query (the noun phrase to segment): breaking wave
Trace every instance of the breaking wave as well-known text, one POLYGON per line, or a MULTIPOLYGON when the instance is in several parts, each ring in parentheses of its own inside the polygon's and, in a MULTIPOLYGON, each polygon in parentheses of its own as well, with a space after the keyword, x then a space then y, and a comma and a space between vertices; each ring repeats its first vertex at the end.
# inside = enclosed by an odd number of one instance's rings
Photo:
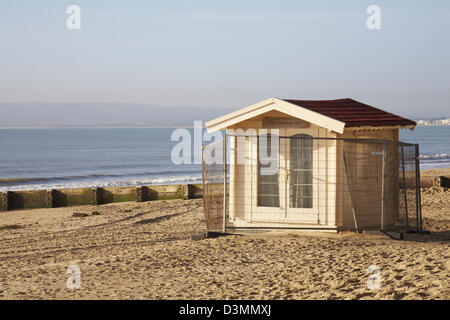
POLYGON ((450 154, 442 153, 442 154, 424 155, 420 155, 420 157, 418 158, 425 160, 445 160, 450 159, 450 154))
POLYGON ((167 184, 201 183, 202 178, 201 174, 193 172, 187 175, 180 174, 178 175, 145 175, 141 174, 125 175, 100 175, 78 176, 65 177, 43 178, 22 178, 0 179, 0 191, 29 190, 54 189, 90 188, 97 187, 108 187, 131 186, 167 184))

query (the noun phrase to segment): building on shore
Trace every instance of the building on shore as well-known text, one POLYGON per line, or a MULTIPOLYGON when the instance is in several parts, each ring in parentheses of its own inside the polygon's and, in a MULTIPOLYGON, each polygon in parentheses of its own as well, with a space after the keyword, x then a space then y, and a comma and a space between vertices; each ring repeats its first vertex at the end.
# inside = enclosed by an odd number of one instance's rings
MULTIPOLYGON (((399 129, 414 129, 416 122, 351 99, 325 100, 298 100, 270 98, 205 123, 208 131, 226 130, 225 147, 230 160, 225 169, 225 179, 229 185, 225 202, 221 205, 220 190, 207 189, 209 184, 222 174, 216 165, 204 164, 205 213, 207 222, 211 222, 211 231, 221 229, 221 209, 226 208, 225 220, 234 228, 295 228, 328 230, 378 228, 395 228, 398 224, 408 225, 408 214, 418 213, 416 193, 405 190, 409 184, 416 190, 417 146, 399 142, 399 129), (270 155, 274 165, 264 158, 270 155)), ((209 145, 204 149, 208 154, 209 145)))

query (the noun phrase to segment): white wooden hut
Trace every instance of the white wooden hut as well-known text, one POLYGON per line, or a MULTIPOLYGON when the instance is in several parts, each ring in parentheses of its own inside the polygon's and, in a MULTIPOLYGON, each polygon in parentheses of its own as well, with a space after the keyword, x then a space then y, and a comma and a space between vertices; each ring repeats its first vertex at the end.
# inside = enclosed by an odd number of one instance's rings
POLYGON ((415 129, 415 122, 351 99, 325 100, 299 100, 270 98, 205 123, 208 131, 227 130, 230 147, 229 172, 229 200, 227 204, 229 223, 236 228, 298 228, 332 230, 365 226, 379 227, 394 226, 399 217, 399 175, 398 142, 399 128, 415 129), (266 146, 268 154, 277 152, 277 172, 268 176, 261 175, 261 170, 264 166, 258 159, 261 146, 258 139, 262 132, 280 137, 279 147, 272 151, 270 141, 266 146), (372 139, 358 142, 353 139, 372 139), (243 151, 243 158, 237 153, 243 151))

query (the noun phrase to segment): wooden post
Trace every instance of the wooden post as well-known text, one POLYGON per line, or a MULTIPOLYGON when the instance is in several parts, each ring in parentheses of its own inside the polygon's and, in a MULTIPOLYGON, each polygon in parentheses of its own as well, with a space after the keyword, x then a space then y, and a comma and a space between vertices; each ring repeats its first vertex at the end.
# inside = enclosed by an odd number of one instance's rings
POLYGON ((356 231, 358 231, 358 227, 356 217, 356 211, 353 200, 351 189, 351 182, 350 178, 348 174, 348 169, 345 155, 345 151, 343 149, 343 159, 344 165, 347 181, 348 188, 349 192, 350 200, 352 208, 353 217, 356 231))
POLYGON ((0 211, 7 211, 9 209, 8 200, 8 196, 9 196, 8 192, 1 192, 0 195, 0 211))
POLYGON ((222 230, 225 235, 226 231, 226 220, 227 200, 227 187, 226 189, 227 183, 227 135, 225 131, 224 135, 223 154, 223 163, 224 169, 223 167, 224 181, 224 185, 223 208, 223 230, 222 230))
POLYGON ((382 185, 381 206, 381 229, 384 230, 385 228, 385 213, 386 193, 386 181, 387 181, 386 177, 387 173, 386 166, 387 159, 386 150, 386 142, 383 142, 383 148, 382 177, 382 185))
POLYGON ((406 179, 405 166, 404 151, 404 147, 405 146, 401 145, 402 157, 402 163, 403 181, 403 187, 404 195, 405 209, 406 227, 410 226, 409 225, 409 222, 408 217, 409 219, 408 212, 407 194, 406 187, 406 179))
POLYGON ((190 191, 191 189, 189 184, 184 184, 186 185, 182 185, 183 200, 187 200, 190 199, 190 193, 191 193, 190 191))
POLYGON ((91 189, 92 195, 91 201, 92 205, 99 205, 100 203, 100 188, 93 188, 91 189))
POLYGON ((46 200, 46 204, 48 208, 53 208, 55 206, 54 203, 56 201, 54 201, 56 190, 54 189, 50 189, 52 190, 47 190, 46 200))
POLYGON ((417 219, 416 224, 418 230, 422 230, 422 217, 421 206, 420 175, 420 160, 419 155, 420 157, 419 150, 419 146, 417 143, 415 146, 415 151, 416 171, 416 221, 417 219))
POLYGON ((137 186, 136 189, 136 202, 143 202, 144 200, 145 195, 144 194, 144 190, 145 192, 144 188, 146 187, 142 186, 137 186))
POLYGON ((450 178, 449 178, 445 176, 440 176, 440 187, 445 188, 446 188, 446 189, 450 187, 450 178))

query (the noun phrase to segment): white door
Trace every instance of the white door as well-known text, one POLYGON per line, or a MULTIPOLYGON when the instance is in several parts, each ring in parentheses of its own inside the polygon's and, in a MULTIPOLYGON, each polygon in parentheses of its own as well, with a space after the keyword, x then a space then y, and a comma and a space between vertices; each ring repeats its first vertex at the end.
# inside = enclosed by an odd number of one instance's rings
POLYGON ((268 135, 266 144, 261 142, 261 137, 254 140, 252 151, 252 157, 255 168, 253 176, 253 198, 254 200, 252 220, 257 221, 265 221, 269 222, 278 221, 285 221, 286 217, 286 193, 286 157, 285 145, 279 135, 268 135), (276 163, 263 163, 260 156, 261 154, 268 155, 276 163))
POLYGON ((292 221, 306 223, 317 223, 318 219, 319 205, 318 201, 319 183, 320 178, 319 173, 318 148, 317 140, 313 139, 317 131, 316 129, 300 129, 302 130, 288 129, 287 133, 286 146, 285 150, 286 154, 285 158, 286 160, 286 214, 287 220, 292 221))
POLYGON ((274 148, 269 141, 273 141, 270 136, 267 140, 267 150, 261 150, 267 154, 278 154, 277 170, 268 175, 263 174, 265 168, 270 165, 261 163, 259 157, 261 146, 259 142, 255 140, 253 144, 252 155, 255 165, 252 193, 254 201, 252 219, 254 221, 281 222, 292 222, 313 224, 318 222, 318 200, 317 202, 319 170, 316 144, 312 138, 317 136, 317 129, 285 129, 280 132, 278 148, 274 148))

